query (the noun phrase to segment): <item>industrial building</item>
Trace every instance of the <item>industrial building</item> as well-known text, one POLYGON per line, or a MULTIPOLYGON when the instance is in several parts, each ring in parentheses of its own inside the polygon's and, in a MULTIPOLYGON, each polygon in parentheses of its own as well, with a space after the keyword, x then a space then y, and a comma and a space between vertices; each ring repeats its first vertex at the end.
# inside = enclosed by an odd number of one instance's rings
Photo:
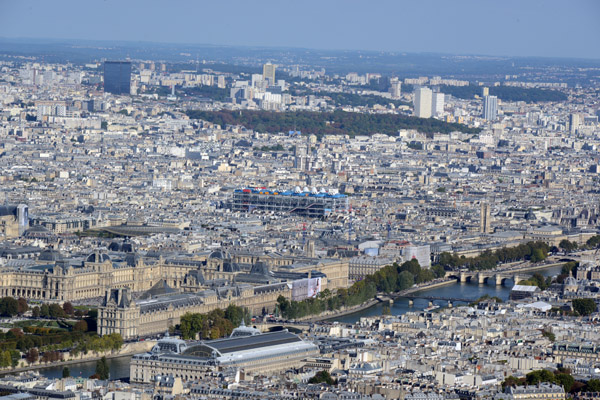
POLYGON ((348 198, 345 194, 330 193, 323 190, 319 191, 315 189, 311 190, 307 188, 301 189, 297 187, 294 191, 282 191, 268 190, 264 188, 253 188, 237 189, 234 191, 232 200, 227 206, 234 211, 240 211, 251 212, 255 210, 290 214, 294 214, 305 217, 318 218, 326 217, 332 213, 340 212, 344 212, 348 210, 348 198))

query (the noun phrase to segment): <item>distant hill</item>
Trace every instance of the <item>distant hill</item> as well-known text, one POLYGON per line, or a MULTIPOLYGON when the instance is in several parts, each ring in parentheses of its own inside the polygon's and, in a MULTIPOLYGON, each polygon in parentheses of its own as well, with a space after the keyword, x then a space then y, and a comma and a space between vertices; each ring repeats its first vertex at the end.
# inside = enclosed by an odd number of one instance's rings
MULTIPOLYGON (((496 96, 500 99, 506 101, 523 101, 528 103, 545 102, 559 102, 568 100, 568 97, 565 93, 555 90, 535 88, 526 88, 507 86, 490 86, 488 94, 496 96)), ((449 86, 441 85, 440 91, 458 98, 465 99, 473 99, 475 95, 482 95, 482 86, 471 85, 459 87, 455 86, 449 86)))

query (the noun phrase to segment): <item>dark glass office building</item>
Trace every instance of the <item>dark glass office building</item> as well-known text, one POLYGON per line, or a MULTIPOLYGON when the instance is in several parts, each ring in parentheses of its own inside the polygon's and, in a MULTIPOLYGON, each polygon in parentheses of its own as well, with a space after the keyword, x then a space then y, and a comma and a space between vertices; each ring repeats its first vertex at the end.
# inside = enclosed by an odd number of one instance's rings
POLYGON ((131 75, 131 62, 125 61, 105 61, 104 66, 104 92, 120 95, 130 95, 131 75))

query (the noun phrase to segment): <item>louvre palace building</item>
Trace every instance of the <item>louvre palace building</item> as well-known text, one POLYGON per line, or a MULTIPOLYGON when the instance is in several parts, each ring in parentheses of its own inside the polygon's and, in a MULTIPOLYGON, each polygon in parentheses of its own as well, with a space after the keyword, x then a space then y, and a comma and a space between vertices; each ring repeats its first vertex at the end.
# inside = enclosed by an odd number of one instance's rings
POLYGON ((14 254, 0 268, 0 296, 22 297, 26 299, 60 303, 68 301, 77 304, 99 305, 98 334, 118 332, 126 339, 162 333, 178 323, 181 316, 187 312, 208 312, 216 308, 225 308, 230 304, 246 307, 255 315, 272 312, 280 294, 292 301, 314 296, 324 289, 334 290, 348 287, 348 262, 343 260, 288 256, 275 253, 265 254, 238 253, 232 254, 220 250, 198 254, 191 257, 164 257, 159 254, 140 254, 124 251, 97 251, 85 256, 65 258, 57 251, 36 249, 29 252, 21 247, 19 254, 14 254))

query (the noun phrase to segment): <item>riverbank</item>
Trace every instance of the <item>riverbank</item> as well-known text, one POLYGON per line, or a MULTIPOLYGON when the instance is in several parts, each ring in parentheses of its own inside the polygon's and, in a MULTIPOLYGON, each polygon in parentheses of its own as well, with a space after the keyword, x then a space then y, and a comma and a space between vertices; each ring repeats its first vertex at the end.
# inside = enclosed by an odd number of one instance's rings
POLYGON ((135 354, 147 352, 156 344, 156 341, 145 341, 141 342, 126 343, 119 352, 115 353, 93 354, 87 353, 89 354, 79 358, 49 363, 40 363, 9 369, 0 370, 0 376, 10 374, 16 374, 22 372, 44 369, 56 367, 60 367, 97 361, 104 357, 107 359, 113 359, 129 357, 135 354))
MULTIPOLYGON (((370 308, 381 302, 381 299, 376 298, 353 307, 343 309, 334 311, 328 311, 317 316, 312 316, 301 319, 298 321, 315 322, 326 320, 330 320, 334 318, 341 317, 359 312, 370 308)), ((428 290, 449 285, 455 284, 457 280, 451 279, 435 282, 414 287, 395 294, 390 294, 394 298, 399 297, 423 290, 428 290)))
POLYGON ((406 295, 414 293, 423 290, 428 290, 440 287, 451 285, 458 282, 454 279, 446 279, 441 281, 436 281, 419 286, 413 287, 405 290, 401 292, 393 293, 392 292, 392 296, 397 297, 402 297, 402 295, 406 295))
MULTIPOLYGON (((377 298, 353 307, 335 311, 331 311, 315 316, 306 317, 301 321, 314 322, 326 320, 331 321, 354 314, 359 314, 385 302, 386 298, 393 299, 394 302, 407 300, 402 297, 423 291, 431 291, 437 289, 444 291, 448 291, 451 287, 460 283, 455 278, 447 278, 426 283, 409 288, 405 290, 387 295, 383 294, 377 298)), ((552 263, 525 267, 527 268, 519 268, 517 272, 523 272, 544 271, 562 267, 563 263, 552 263)), ((477 297, 472 298, 475 300, 482 295, 498 296, 498 293, 493 292, 497 289, 505 290, 509 293, 510 289, 503 286, 497 288, 494 286, 489 288, 485 285, 474 284, 473 288, 482 286, 486 289, 481 292, 474 290, 472 291, 477 293, 477 297)), ((439 295, 435 292, 430 295, 439 295)), ((447 294, 451 297, 455 294, 447 294)), ((465 295, 469 298, 469 293, 465 295)), ((466 297, 462 295, 457 297, 466 297)))
POLYGON ((322 313, 317 316, 310 316, 298 321, 312 322, 316 322, 326 320, 351 314, 370 308, 379 303, 379 300, 373 299, 363 303, 352 307, 334 311, 329 311, 322 313))

